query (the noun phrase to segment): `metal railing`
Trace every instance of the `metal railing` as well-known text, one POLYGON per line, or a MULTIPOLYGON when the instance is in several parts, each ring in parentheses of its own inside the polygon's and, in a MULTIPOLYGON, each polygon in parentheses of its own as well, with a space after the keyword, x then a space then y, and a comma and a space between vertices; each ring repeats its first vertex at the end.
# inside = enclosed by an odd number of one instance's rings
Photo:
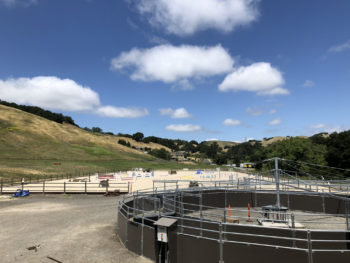
POLYGON ((289 178, 280 180, 280 192, 284 194, 303 195, 318 195, 336 198, 345 202, 345 214, 331 214, 296 211, 286 213, 283 220, 276 217, 280 212, 268 212, 275 223, 287 223, 289 228, 279 228, 290 232, 287 236, 268 234, 248 233, 235 227, 235 231, 227 230, 234 226, 248 226, 252 229, 275 229, 277 228, 250 224, 246 221, 256 221, 264 218, 263 211, 256 208, 249 209, 241 208, 227 208, 226 194, 232 192, 251 192, 253 196, 260 193, 275 193, 275 187, 273 179, 268 178, 258 175, 254 175, 244 180, 208 181, 197 181, 200 187, 186 188, 191 180, 154 180, 153 188, 135 192, 124 197, 119 206, 119 213, 127 219, 132 221, 136 218, 140 219, 135 223, 143 225, 147 220, 148 226, 156 221, 152 216, 176 218, 178 221, 177 234, 219 242, 221 259, 223 251, 222 247, 224 243, 243 244, 250 246, 257 246, 279 248, 304 251, 308 254, 309 262, 313 262, 312 256, 313 252, 329 252, 350 253, 348 235, 350 227, 349 222, 350 203, 348 188, 348 182, 338 182, 330 185, 315 181, 293 180, 289 178), (225 195, 224 207, 214 207, 202 204, 203 193, 216 195, 220 193, 225 195), (344 233, 344 239, 324 238, 319 238, 316 233, 329 233, 344 233), (320 217, 338 218, 339 222, 329 221, 322 221, 326 229, 319 229, 320 217), (197 201, 190 203, 184 202, 183 196, 191 196, 197 201), (335 191, 337 184, 347 185, 342 191, 335 191), (296 229, 296 223, 308 225, 306 229, 296 229), (237 219, 244 223, 230 223, 231 219, 237 219), (133 206, 128 206, 129 201, 133 201, 133 206), (259 242, 253 241, 259 237, 259 242), (339 244, 336 248, 333 244, 339 244), (341 225, 346 227, 340 229, 341 225), (295 232, 299 233, 297 238, 295 232), (204 225, 213 227, 203 227, 204 225), (246 241, 247 238, 252 240, 246 241))
POLYGON ((130 188, 130 183, 127 182, 123 183, 114 183, 114 182, 103 185, 99 183, 86 182, 53 182, 41 181, 43 182, 33 183, 29 184, 21 183, 17 185, 5 186, 0 185, 0 194, 7 194, 16 192, 17 189, 28 190, 32 193, 65 193, 86 193, 84 194, 93 193, 107 193, 119 191, 121 193, 128 193, 130 188))

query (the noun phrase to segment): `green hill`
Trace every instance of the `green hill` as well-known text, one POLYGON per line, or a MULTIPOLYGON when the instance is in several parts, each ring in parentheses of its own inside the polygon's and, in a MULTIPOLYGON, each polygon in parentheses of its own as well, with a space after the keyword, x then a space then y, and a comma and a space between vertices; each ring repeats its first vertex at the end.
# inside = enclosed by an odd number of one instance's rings
POLYGON ((216 140, 212 140, 210 141, 205 141, 205 144, 210 146, 212 144, 216 142, 219 146, 220 147, 223 149, 225 148, 225 146, 231 147, 236 145, 240 143, 229 141, 224 141, 216 140))
MULTIPOLYGON (((20 110, 2 105, 0 105, 0 178, 19 177, 23 177, 39 175, 42 176, 73 173, 84 173, 100 171, 105 171, 129 169, 134 167, 153 168, 180 168, 179 164, 171 162, 162 161, 140 151, 118 144, 120 137, 90 132, 73 125, 65 123, 61 124, 20 110)), ((164 146, 153 144, 149 148, 161 148, 164 146)), ((136 141, 131 141, 131 144, 137 145, 136 141)))

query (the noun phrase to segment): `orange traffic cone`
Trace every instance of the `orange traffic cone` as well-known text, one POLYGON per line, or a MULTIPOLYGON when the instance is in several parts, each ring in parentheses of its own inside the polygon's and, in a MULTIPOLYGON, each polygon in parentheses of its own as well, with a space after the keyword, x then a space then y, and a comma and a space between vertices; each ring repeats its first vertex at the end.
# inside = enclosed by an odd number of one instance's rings
POLYGON ((228 208, 228 216, 231 216, 231 207, 229 203, 228 208))
POLYGON ((251 217, 250 210, 250 203, 248 203, 248 220, 246 221, 251 222, 250 215, 251 217))

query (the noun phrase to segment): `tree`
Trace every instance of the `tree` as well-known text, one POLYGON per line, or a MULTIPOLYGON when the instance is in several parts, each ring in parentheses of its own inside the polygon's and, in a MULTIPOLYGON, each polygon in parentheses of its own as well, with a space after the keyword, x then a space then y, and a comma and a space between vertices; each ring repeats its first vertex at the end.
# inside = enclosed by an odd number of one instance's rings
POLYGON ((152 142, 155 143, 160 144, 175 151, 177 151, 179 150, 179 146, 175 143, 175 140, 168 139, 164 138, 161 138, 153 136, 148 136, 150 137, 145 137, 143 140, 144 143, 148 143, 152 142))
POLYGON ((256 162, 261 160, 265 158, 266 154, 265 155, 265 150, 262 146, 261 142, 257 141, 250 141, 252 142, 247 142, 235 145, 228 149, 227 154, 233 161, 234 163, 239 164, 243 162, 256 162))
POLYGON ((227 164, 228 159, 227 155, 223 154, 218 154, 214 160, 215 163, 219 165, 227 164))
POLYGON ((28 112, 55 122, 62 124, 62 123, 66 123, 74 125, 78 127, 80 126, 76 125, 71 117, 62 115, 61 113, 54 113, 50 111, 34 106, 19 105, 15 103, 11 103, 4 101, 0 100, 0 104, 22 110, 23 111, 28 112))
POLYGON ((132 135, 120 133, 118 133, 117 136, 121 137, 132 138, 132 135))
POLYGON ((329 137, 327 144, 328 148, 327 159, 329 165, 335 167, 346 169, 350 169, 350 130, 338 133, 332 133, 329 137))
POLYGON ((150 154, 158 158, 166 160, 170 160, 170 153, 163 148, 159 149, 154 149, 149 152, 149 154, 150 154))
POLYGON ((308 138, 314 143, 317 144, 327 145, 329 138, 328 133, 319 133, 317 134, 316 134, 308 138))
POLYGON ((197 148, 196 144, 195 144, 191 142, 195 142, 193 141, 190 142, 186 142, 182 148, 180 149, 184 151, 193 153, 196 152, 197 148))
POLYGON ((92 127, 92 132, 97 133, 103 133, 103 130, 101 128, 97 127, 92 127))
POLYGON ((135 141, 139 142, 143 140, 144 136, 144 134, 140 132, 138 132, 134 134, 133 133, 132 137, 135 141))
MULTIPOLYGON (((269 158, 278 157, 294 161, 298 161, 315 164, 323 165, 327 164, 326 160, 327 148, 325 145, 315 144, 308 138, 290 138, 270 145, 267 150, 267 157, 269 158)), ((307 172, 312 173, 311 167, 305 164, 299 163, 301 164, 293 164, 293 168, 307 172)), ((288 169, 292 168, 292 167, 288 166, 288 169)))

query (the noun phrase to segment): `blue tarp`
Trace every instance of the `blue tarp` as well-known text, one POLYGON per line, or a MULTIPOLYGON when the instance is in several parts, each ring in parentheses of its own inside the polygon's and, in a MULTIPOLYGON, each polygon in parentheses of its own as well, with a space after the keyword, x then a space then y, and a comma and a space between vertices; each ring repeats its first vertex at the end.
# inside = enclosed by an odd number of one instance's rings
POLYGON ((30 194, 29 191, 30 190, 25 190, 17 189, 17 190, 13 195, 13 197, 21 197, 28 196, 30 194))

